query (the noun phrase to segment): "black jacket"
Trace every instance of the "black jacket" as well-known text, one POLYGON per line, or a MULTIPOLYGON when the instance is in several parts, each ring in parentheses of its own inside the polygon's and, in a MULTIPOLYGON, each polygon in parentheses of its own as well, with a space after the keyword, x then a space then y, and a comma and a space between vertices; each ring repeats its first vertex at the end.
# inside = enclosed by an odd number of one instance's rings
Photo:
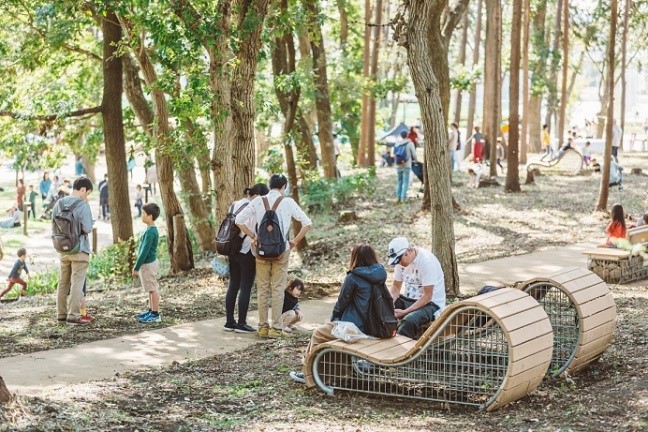
POLYGON ((337 301, 334 307, 331 320, 335 320, 353 322, 364 333, 366 328, 365 324, 369 318, 369 305, 371 297, 372 288, 372 284, 385 283, 387 276, 384 267, 380 264, 375 264, 368 267, 358 267, 348 272, 346 276, 337 301))

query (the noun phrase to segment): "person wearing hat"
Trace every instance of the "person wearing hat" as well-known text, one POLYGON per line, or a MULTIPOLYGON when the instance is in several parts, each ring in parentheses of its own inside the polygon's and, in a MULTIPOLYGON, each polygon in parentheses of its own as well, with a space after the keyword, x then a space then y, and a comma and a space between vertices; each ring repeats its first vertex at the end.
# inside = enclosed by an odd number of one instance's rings
POLYGON ((436 257, 429 251, 413 245, 404 237, 396 237, 389 244, 388 251, 389 265, 395 266, 392 286, 390 292, 395 301, 395 315, 400 321, 397 333, 415 339, 420 336, 422 327, 437 318, 446 305, 446 299, 444 277, 440 263, 436 257))

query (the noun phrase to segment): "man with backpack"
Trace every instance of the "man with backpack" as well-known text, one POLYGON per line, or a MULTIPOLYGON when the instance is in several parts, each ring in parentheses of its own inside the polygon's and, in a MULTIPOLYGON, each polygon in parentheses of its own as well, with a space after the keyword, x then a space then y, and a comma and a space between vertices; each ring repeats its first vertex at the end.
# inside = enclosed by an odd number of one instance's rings
POLYGON ((407 199, 407 191, 409 187, 409 176, 412 165, 412 161, 418 162, 416 155, 416 150, 413 143, 407 138, 407 131, 402 131, 400 135, 402 139, 395 145, 394 154, 397 176, 397 188, 396 190, 397 204, 405 203, 407 199))
POLYGON ((397 237, 390 242, 388 252, 389 265, 395 266, 391 293, 395 307, 395 315, 400 321, 397 333, 416 340, 421 335, 423 326, 437 318, 446 306, 444 275, 439 261, 430 251, 411 245, 405 237, 397 237), (403 287, 405 292, 400 293, 403 287))
POLYGON ((88 202, 88 195, 93 191, 93 183, 86 177, 78 177, 73 184, 72 195, 60 198, 54 207, 52 213, 52 239, 55 248, 60 255, 60 276, 57 293, 57 310, 59 323, 66 323, 76 325, 82 325, 90 323, 93 319, 88 316, 81 316, 80 307, 83 297, 83 288, 89 263, 89 257, 91 250, 88 235, 92 230, 93 224, 92 212, 88 202))
POLYGON ((257 196, 236 217, 235 222, 242 232, 252 239, 252 249, 256 259, 257 292, 259 309, 259 323, 258 336, 264 338, 276 338, 282 336, 282 326, 281 319, 284 297, 284 293, 287 283, 287 275, 290 249, 295 248, 311 228, 312 222, 296 202, 292 198, 284 197, 288 179, 283 175, 273 174, 269 182, 270 192, 265 196, 257 196), (289 232, 292 218, 301 223, 301 230, 293 239, 289 241, 289 232), (245 223, 249 218, 256 218, 256 232, 252 231, 245 223), (268 324, 268 306, 270 302, 272 310, 272 320, 268 324))

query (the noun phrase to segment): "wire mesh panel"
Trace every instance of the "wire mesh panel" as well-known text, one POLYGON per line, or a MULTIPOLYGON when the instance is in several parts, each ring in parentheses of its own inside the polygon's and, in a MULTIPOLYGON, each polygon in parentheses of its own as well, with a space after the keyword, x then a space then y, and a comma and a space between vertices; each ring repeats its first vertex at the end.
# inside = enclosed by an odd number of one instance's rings
MULTIPOLYGON (((322 350, 313 363, 317 372, 314 378, 318 385, 329 393, 336 389, 389 395, 463 404, 484 407, 497 395, 507 374, 509 363, 509 347, 506 335, 496 321, 483 311, 471 307, 456 313, 447 320, 448 324, 438 330, 408 358, 389 365, 375 363, 350 354, 332 350, 322 350)), ((375 358, 380 358, 380 353, 375 353, 375 358)))
POLYGON ((617 259, 606 259, 603 257, 591 257, 588 261, 588 269, 596 274, 607 283, 621 284, 643 279, 648 277, 648 266, 644 266, 644 261, 642 257, 638 256, 628 256, 627 258, 617 259))
POLYGON ((579 344, 580 331, 579 330, 580 323, 578 313, 567 294, 552 284, 547 282, 537 282, 526 287, 524 290, 541 304, 548 316, 552 326, 554 334, 554 346, 549 373, 552 376, 558 376, 568 367, 574 356, 579 344))

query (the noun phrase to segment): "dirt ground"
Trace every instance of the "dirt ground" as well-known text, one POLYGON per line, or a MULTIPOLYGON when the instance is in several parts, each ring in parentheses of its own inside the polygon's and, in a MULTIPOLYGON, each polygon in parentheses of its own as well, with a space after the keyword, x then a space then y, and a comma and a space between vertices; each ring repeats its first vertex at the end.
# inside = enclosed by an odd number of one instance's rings
MULTIPOLYGON (((612 287, 620 318, 612 347, 588 369, 568 379, 546 380, 532 395, 493 414, 416 400, 374 397, 340 392, 329 398, 289 381, 287 372, 298 368, 309 337, 305 334, 279 341, 261 341, 246 350, 156 370, 126 374, 111 381, 97 382, 44 398, 22 397, 0 408, 0 431, 47 431, 88 430, 99 431, 296 430, 305 431, 462 430, 571 431, 648 430, 648 318, 648 281, 612 287)), ((538 176, 535 185, 523 186, 522 194, 503 194, 502 188, 466 189, 466 175, 454 174, 453 194, 462 207, 454 219, 457 261, 467 263, 536 251, 576 242, 603 241, 607 215, 593 212, 600 178, 597 174, 576 177, 538 176)), ((354 224, 338 225, 335 215, 315 215, 315 227, 309 237, 309 250, 292 258, 290 269, 308 282, 310 297, 328 293, 343 278, 351 246, 361 239, 373 245, 382 256, 391 237, 404 234, 421 246, 429 245, 429 216, 419 211, 420 201, 414 195, 420 184, 414 179, 411 202, 397 207, 392 199, 395 180, 393 170, 379 170, 378 190, 374 196, 359 196, 348 208, 355 210, 360 219, 354 224)), ((54 295, 32 298, 26 303, 0 305, 0 353, 2 357, 69 346, 145 330, 132 316, 145 305, 145 297, 137 287, 127 286, 89 293, 89 311, 98 317, 97 322, 86 328, 70 328, 55 325, 54 295)), ((166 278, 162 280, 164 326, 222 316, 225 283, 213 275, 203 259, 201 268, 187 275, 166 278)), ((621 202, 629 214, 637 216, 648 207, 648 177, 626 175, 623 193, 612 189, 608 203, 621 202)), ((624 167, 648 167, 648 154, 624 155, 624 167)))

